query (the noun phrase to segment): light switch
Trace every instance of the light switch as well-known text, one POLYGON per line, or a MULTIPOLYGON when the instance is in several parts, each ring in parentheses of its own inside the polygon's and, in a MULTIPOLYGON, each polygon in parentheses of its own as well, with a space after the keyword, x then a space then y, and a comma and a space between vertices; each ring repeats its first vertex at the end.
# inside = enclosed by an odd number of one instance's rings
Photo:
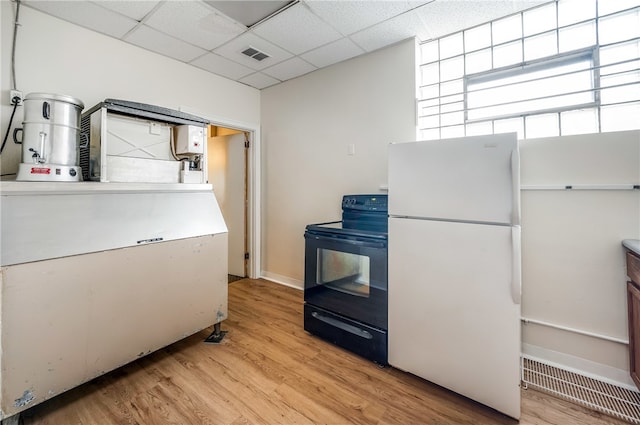
POLYGON ((155 122, 150 122, 150 134, 155 135, 160 135, 161 133, 161 126, 159 123, 155 122))
POLYGON ((348 154, 348 155, 352 156, 355 155, 355 144, 348 144, 348 150, 347 148, 348 154))

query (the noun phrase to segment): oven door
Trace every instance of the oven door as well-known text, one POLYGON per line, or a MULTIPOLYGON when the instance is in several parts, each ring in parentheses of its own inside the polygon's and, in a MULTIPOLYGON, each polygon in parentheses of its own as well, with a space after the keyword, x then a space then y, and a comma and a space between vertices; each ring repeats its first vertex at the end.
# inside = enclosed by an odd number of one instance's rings
POLYGON ((387 326, 387 244, 386 235, 375 237, 364 237, 346 234, 342 232, 335 234, 328 233, 324 234, 307 231, 305 235, 305 287, 304 294, 305 302, 360 322, 386 330, 387 326))

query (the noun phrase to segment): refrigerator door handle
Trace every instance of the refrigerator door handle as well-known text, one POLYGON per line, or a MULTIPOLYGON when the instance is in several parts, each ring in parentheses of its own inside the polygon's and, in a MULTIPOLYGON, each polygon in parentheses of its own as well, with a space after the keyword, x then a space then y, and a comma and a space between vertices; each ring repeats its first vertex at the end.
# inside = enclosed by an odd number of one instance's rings
POLYGON ((521 259, 521 226, 512 226, 512 265, 511 290, 511 295, 513 303, 517 305, 521 303, 521 289, 522 279, 521 266, 522 268, 521 259))
POLYGON ((511 154, 511 162, 512 184, 512 225, 520 225, 520 214, 521 216, 520 207, 520 166, 519 151, 516 147, 511 154))

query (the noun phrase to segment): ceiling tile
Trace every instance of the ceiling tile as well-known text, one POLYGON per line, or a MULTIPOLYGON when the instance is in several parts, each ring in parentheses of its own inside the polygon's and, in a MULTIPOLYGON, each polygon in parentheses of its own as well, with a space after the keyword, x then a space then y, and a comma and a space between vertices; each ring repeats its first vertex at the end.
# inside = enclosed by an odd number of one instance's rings
POLYGON ((235 80, 254 72, 254 70, 222 57, 213 53, 208 53, 191 62, 191 64, 205 70, 235 80))
POLYGON ((238 81, 247 84, 258 89, 263 89, 270 86, 280 83, 281 81, 277 79, 271 77, 259 72, 258 72, 242 78, 238 81))
POLYGON ((368 52, 373 51, 392 44, 415 36, 422 40, 431 39, 430 33, 418 14, 414 11, 410 11, 356 33, 350 36, 353 41, 368 52))
POLYGON ((166 1, 144 23, 150 26, 172 36, 208 50, 214 49, 236 36, 246 31, 246 27, 230 19, 201 2, 188 1, 166 1))
POLYGON ((67 21, 78 25, 113 37, 120 38, 136 26, 138 22, 95 4, 90 2, 74 1, 24 1, 24 4, 67 21))
POLYGON ((307 62, 298 57, 294 57, 286 61, 273 66, 264 70, 262 72, 282 81, 290 79, 310 72, 316 70, 316 68, 307 62))
POLYGON ((340 33, 315 15, 303 4, 299 3, 289 8, 284 12, 277 15, 251 29, 254 33, 295 54, 299 54, 336 40, 341 37, 340 33))
POLYGON ((306 2, 314 13, 322 18, 329 23, 344 35, 348 35, 405 12, 410 9, 417 6, 407 1, 336 1, 312 0, 306 2))
POLYGON ((119 13, 135 20, 140 21, 159 4, 159 2, 150 0, 144 1, 124 1, 102 0, 98 0, 93 2, 103 7, 119 13))
POLYGON ((247 32, 232 40, 226 44, 214 50, 214 52, 233 61, 244 65, 256 70, 260 70, 292 57, 290 53, 250 32, 247 32), (253 59, 241 53, 244 50, 250 46, 262 52, 266 53, 270 57, 260 61, 253 59))
POLYGON ((277 12, 289 4, 292 0, 245 0, 239 1, 235 0, 205 0, 203 1, 236 21, 248 27, 253 25, 273 14, 277 12))
POLYGON ((469 2, 461 1, 436 1, 425 5, 415 10, 426 27, 428 28, 432 38, 437 38, 511 14, 534 6, 549 1, 545 0, 536 1, 534 0, 494 0, 490 1, 475 1, 472 8, 469 2))
POLYGON ((329 44, 321 47, 301 55, 302 58, 319 68, 331 65, 364 53, 364 50, 359 47, 348 38, 344 38, 329 44))
POLYGON ((437 0, 408 0, 408 2, 410 5, 410 9, 413 9, 421 6, 425 4, 430 3, 437 0))
POLYGON ((183 62, 190 62, 196 58, 206 53, 206 51, 197 47, 162 33, 144 25, 141 25, 130 33, 124 40, 131 43, 152 51, 165 55, 183 62))

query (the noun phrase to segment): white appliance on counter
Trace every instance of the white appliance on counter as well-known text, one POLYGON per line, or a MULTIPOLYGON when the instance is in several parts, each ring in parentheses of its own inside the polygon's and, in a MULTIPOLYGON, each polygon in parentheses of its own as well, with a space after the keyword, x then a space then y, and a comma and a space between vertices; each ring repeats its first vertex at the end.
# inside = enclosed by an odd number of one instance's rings
POLYGON ((388 320, 389 364, 414 374, 486 405, 517 419, 520 415, 520 358, 521 346, 520 313, 521 282, 519 154, 516 133, 445 140, 391 144, 389 148, 389 316, 388 320))
POLYGON ((106 99, 81 114, 81 132, 88 138, 88 147, 80 149, 80 161, 85 181, 143 183, 179 183, 204 184, 208 181, 207 174, 207 132, 208 120, 183 112, 159 106, 117 99, 106 99))
POLYGON ((84 106, 82 101, 73 97, 64 95, 41 93, 29 93, 24 100, 24 116, 23 127, 14 129, 13 138, 15 143, 22 144, 22 160, 19 165, 16 180, 21 181, 62 182, 80 182, 82 170, 78 164, 80 114, 84 106), (16 136, 17 132, 22 132, 22 141, 18 141, 16 136))

